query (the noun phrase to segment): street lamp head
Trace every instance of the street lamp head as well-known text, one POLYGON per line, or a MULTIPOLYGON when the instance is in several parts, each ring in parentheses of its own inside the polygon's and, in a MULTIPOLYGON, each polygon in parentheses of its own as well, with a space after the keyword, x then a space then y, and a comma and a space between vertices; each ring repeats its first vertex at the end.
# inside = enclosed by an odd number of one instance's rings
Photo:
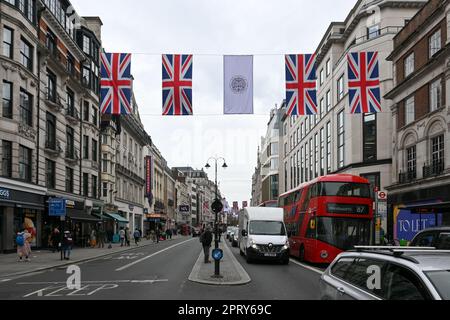
POLYGON ((227 164, 225 162, 224 165, 222 167, 226 169, 227 168, 228 168, 227 164))
POLYGON ((209 169, 211 167, 208 162, 205 166, 205 168, 209 169))

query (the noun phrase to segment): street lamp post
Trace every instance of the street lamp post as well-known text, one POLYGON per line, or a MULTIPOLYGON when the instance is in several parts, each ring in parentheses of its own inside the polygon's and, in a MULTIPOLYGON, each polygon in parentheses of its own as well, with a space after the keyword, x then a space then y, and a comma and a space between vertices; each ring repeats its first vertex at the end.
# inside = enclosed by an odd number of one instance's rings
MULTIPOLYGON (((218 162, 219 160, 223 160, 224 164, 223 164, 222 168, 226 169, 228 167, 224 158, 220 157, 219 158, 215 157, 211 157, 208 161, 205 167, 208 169, 210 168, 209 161, 214 159, 215 163, 215 201, 218 201, 218 184, 217 180, 218 166, 218 162)), ((218 212, 219 211, 215 210, 215 249, 219 249, 219 238, 218 219, 218 212)), ((220 262, 219 260, 215 260, 215 272, 214 276, 216 277, 220 277, 220 262)))

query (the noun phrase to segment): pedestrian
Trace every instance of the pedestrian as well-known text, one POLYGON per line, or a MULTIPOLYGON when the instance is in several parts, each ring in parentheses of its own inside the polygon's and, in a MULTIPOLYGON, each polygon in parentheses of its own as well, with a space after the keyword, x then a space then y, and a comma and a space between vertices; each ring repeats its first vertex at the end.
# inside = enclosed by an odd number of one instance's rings
POLYGON ((131 245, 130 242, 130 238, 131 232, 128 227, 127 227, 125 231, 125 238, 126 246, 130 246, 131 245))
POLYGON ((169 228, 167 231, 167 235, 168 239, 172 239, 172 229, 169 228))
POLYGON ((122 227, 119 232, 119 234, 121 246, 122 247, 124 246, 125 238, 125 230, 122 228, 124 227, 122 227))
POLYGON ((29 239, 31 238, 31 234, 25 229, 22 231, 17 233, 16 237, 17 253, 19 258, 18 262, 22 262, 24 257, 26 262, 30 262, 31 248, 31 247, 28 240, 29 239))
POLYGON ((140 235, 141 235, 138 229, 136 227, 136 229, 133 236, 134 236, 134 238, 136 246, 140 245, 138 243, 140 239, 140 235))
POLYGON ((64 260, 70 260, 70 257, 73 244, 73 240, 72 235, 70 231, 65 231, 64 234, 62 242, 63 248, 64 260))
POLYGON ((95 248, 97 239, 97 237, 95 229, 92 229, 90 236, 90 244, 91 248, 95 248))
POLYGON ((105 242, 105 233, 103 229, 99 229, 98 232, 98 238, 97 240, 98 244, 98 248, 104 248, 105 242))
POLYGON ((61 235, 59 229, 56 227, 55 227, 52 232, 51 237, 52 248, 52 252, 55 253, 55 251, 59 252, 60 250, 61 235))
POLYGON ((211 263, 210 259, 209 261, 209 256, 212 242, 213 238, 212 232, 210 227, 208 226, 205 231, 201 234, 200 239, 200 241, 202 244, 204 252, 204 263, 211 263))
POLYGON ((155 236, 156 234, 156 242, 159 243, 160 237, 160 231, 158 226, 156 229, 155 236))

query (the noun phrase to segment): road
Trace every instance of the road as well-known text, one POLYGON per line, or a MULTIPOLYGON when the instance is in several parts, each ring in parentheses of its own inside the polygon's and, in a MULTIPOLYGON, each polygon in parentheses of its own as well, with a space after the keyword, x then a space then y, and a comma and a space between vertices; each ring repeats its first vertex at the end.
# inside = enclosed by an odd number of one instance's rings
POLYGON ((119 253, 83 263, 78 265, 81 272, 81 289, 67 289, 67 280, 71 275, 66 273, 67 267, 49 270, 13 279, 0 279, 0 299, 9 300, 27 299, 64 300, 90 299, 103 300, 288 300, 318 299, 318 281, 321 275, 315 268, 305 267, 299 264, 295 260, 287 266, 276 264, 257 263, 248 265, 235 247, 231 250, 252 279, 251 283, 240 286, 212 286, 195 283, 188 280, 189 275, 201 251, 198 240, 189 238, 184 238, 170 242, 164 242, 144 247, 138 247, 134 250, 123 253, 119 253))

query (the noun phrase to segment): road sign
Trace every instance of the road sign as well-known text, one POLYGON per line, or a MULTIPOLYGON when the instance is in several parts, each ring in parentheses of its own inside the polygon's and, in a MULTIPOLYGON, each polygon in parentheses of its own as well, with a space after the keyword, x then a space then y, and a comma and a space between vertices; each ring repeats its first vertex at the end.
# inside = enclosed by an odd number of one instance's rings
POLYGON ((215 213, 220 213, 223 209, 224 207, 221 200, 216 199, 211 206, 212 211, 215 213))
POLYGON ((385 192, 378 192, 378 199, 381 200, 386 200, 387 198, 387 193, 385 192))
POLYGON ((223 250, 219 249, 214 249, 212 252, 212 256, 215 261, 219 261, 223 259, 223 250))
POLYGON ((65 216, 66 214, 66 201, 65 199, 57 198, 50 198, 48 202, 49 204, 49 216, 58 217, 65 216))

